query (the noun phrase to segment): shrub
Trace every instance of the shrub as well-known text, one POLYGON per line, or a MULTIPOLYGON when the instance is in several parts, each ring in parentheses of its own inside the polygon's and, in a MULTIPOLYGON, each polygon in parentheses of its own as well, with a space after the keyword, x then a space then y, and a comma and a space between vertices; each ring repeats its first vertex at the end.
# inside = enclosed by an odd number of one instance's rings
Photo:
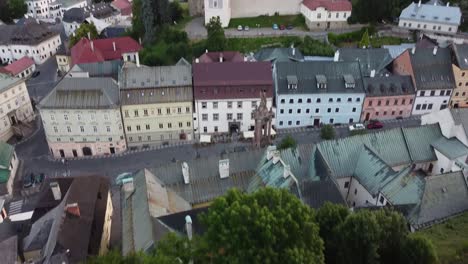
POLYGON ((328 125, 324 125, 321 129, 321 133, 320 134, 322 139, 326 140, 330 140, 335 138, 335 130, 333 126, 329 124, 328 125))
POLYGON ((293 138, 289 135, 283 139, 278 146, 278 149, 281 150, 281 149, 294 148, 298 145, 297 144, 294 138, 293 138))

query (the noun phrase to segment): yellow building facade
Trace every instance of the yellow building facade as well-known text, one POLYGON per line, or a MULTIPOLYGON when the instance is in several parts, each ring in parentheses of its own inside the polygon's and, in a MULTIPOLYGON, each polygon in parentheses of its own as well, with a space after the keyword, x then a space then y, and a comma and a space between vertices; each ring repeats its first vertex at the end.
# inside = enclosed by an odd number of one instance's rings
POLYGON ((468 108, 468 44, 456 45, 454 44, 452 47, 452 59, 453 57, 452 66, 455 83, 456 85, 449 103, 452 108, 468 108))

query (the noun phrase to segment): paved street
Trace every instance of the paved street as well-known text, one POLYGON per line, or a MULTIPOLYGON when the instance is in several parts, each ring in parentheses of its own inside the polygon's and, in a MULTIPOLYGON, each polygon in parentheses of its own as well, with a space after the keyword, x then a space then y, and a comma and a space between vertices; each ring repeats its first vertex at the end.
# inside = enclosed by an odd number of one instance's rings
MULTIPOLYGON (((97 174, 115 177, 121 173, 126 172, 132 172, 145 167, 155 167, 178 160, 189 160, 197 158, 197 152, 201 158, 242 149, 238 147, 250 148, 252 144, 243 142, 223 143, 214 144, 204 147, 196 147, 193 145, 185 145, 140 151, 128 152, 123 155, 100 158, 95 158, 75 160, 70 160, 65 163, 51 159, 48 154, 48 149, 42 128, 25 142, 16 146, 16 150, 20 158, 23 162, 18 175, 18 180, 32 172, 37 173, 44 173, 49 177, 97 174)), ((299 144, 312 143, 316 143, 320 141, 320 130, 316 128, 304 129, 306 128, 297 128, 284 131, 279 131, 275 143, 279 142, 283 138, 289 134, 293 136, 299 144)), ((385 122, 385 129, 389 129, 397 127, 407 127, 416 126, 420 124, 419 118, 413 117, 412 118, 403 120, 390 120, 385 122)), ((336 134, 338 138, 349 136, 348 126, 344 125, 340 127, 336 127, 336 134)), ((380 130, 372 130, 369 132, 376 132, 380 130)))
POLYGON ((35 78, 30 78, 26 83, 30 96, 37 102, 50 92, 54 87, 58 80, 57 75, 57 65, 56 61, 55 56, 50 58, 45 62, 43 64, 36 67, 36 71, 40 71, 40 75, 35 78))
MULTIPOLYGON (((244 38, 264 36, 266 37, 293 36, 309 36, 316 39, 325 39, 330 32, 337 33, 344 33, 358 30, 365 25, 349 25, 351 26, 343 29, 335 29, 327 31, 306 31, 302 29, 296 28, 289 30, 274 30, 271 28, 252 28, 248 31, 239 31, 235 28, 231 28, 225 29, 225 36, 228 38, 244 38)), ((202 17, 195 18, 186 25, 185 29, 190 39, 201 39, 207 37, 207 33, 206 29, 203 24, 205 19, 202 17)))

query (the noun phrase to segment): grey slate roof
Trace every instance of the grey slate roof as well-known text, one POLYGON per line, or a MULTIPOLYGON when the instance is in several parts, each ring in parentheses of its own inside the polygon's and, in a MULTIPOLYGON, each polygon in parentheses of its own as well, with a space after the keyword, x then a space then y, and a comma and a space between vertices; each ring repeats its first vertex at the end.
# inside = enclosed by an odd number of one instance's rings
POLYGON ((293 48, 263 48, 254 54, 254 57, 256 61, 263 61, 278 62, 299 61, 303 61, 304 57, 300 50, 296 48, 294 48, 294 55, 293 52, 293 48))
POLYGON ((456 108, 458 109, 450 108, 450 111, 453 119, 456 125, 462 125, 465 131, 465 134, 468 135, 468 109, 464 109, 456 108))
POLYGON ((432 143, 432 146, 437 150, 447 157, 453 160, 454 159, 464 156, 468 154, 468 148, 462 143, 457 139, 455 138, 448 139, 444 137, 441 137, 440 139, 432 143))
POLYGON ((191 66, 181 62, 175 66, 165 66, 151 67, 145 66, 139 67, 129 64, 124 65, 122 69, 119 77, 121 85, 121 96, 123 105, 145 104, 160 103, 193 101, 192 77, 191 66))
POLYGON ((390 64, 393 60, 388 50, 383 48, 373 48, 369 49, 355 48, 342 48, 337 51, 339 54, 339 60, 347 62, 359 61, 361 70, 363 76, 370 76, 372 70, 376 70, 376 77, 383 71, 385 71, 385 67, 390 64))
POLYGON ((452 47, 455 59, 455 64, 462 70, 468 70, 468 44, 453 44, 452 47))
POLYGON ((0 25, 0 43, 5 45, 12 44, 36 45, 42 42, 55 36, 59 35, 59 33, 49 30, 47 26, 43 24, 39 24, 35 22, 28 22, 23 25, 0 25))
POLYGON ((22 82, 23 82, 23 80, 19 78, 13 77, 7 74, 1 73, 0 74, 0 92, 2 92, 22 82))
POLYGON ((421 4, 419 7, 417 3, 412 2, 409 6, 402 10, 399 20, 404 19, 423 22, 430 23, 444 24, 453 25, 459 25, 461 18, 461 12, 459 7, 441 5, 437 5, 421 4))
POLYGON ((75 22, 80 24, 87 20, 86 19, 88 16, 89 18, 89 12, 88 12, 83 8, 73 8, 66 10, 63 15, 63 21, 69 23, 75 22))
POLYGON ((449 48, 437 48, 436 56, 433 53, 435 49, 429 48, 416 48, 415 53, 409 52, 417 90, 444 89, 453 89, 455 85, 451 61, 451 56, 449 48))
POLYGON ((1 241, 0 242, 0 255, 2 259, 2 263, 16 263, 18 256, 17 252, 18 246, 18 240, 17 236, 13 236, 5 240, 1 241))
POLYGON ((363 84, 360 68, 358 62, 340 62, 318 61, 313 61, 311 62, 278 62, 276 65, 276 76, 277 94, 304 94, 327 93, 364 93, 363 84), (316 75, 324 75, 327 79, 327 89, 321 89, 317 88, 316 75), (297 80, 298 80, 297 89, 288 89, 287 76, 296 76, 297 80), (355 88, 345 88, 345 77, 350 75, 354 78, 355 84, 355 88))
POLYGON ((418 225, 428 225, 435 221, 442 220, 454 215, 468 210, 468 188, 467 183, 462 172, 461 171, 432 176, 425 178, 425 186, 424 193, 419 211, 417 215, 413 217, 413 222, 418 225))
POLYGON ((45 109, 100 109, 119 108, 119 89, 117 83, 111 78, 63 78, 49 94, 40 102, 39 107, 45 109))
POLYGON ((415 91, 411 77, 411 76, 394 75, 386 77, 373 77, 375 78, 367 77, 364 78, 364 85, 367 98, 368 97, 390 96, 394 96, 415 94, 415 91))
POLYGON ((415 45, 414 43, 403 43, 399 45, 383 45, 382 48, 384 48, 388 50, 392 59, 394 59, 408 49, 411 49, 416 46, 415 45))

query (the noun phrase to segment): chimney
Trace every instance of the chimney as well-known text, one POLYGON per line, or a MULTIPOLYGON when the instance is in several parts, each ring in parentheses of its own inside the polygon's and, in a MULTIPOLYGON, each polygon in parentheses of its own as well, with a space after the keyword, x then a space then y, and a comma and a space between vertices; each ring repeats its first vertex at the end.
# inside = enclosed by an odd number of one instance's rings
POLYGON ((182 172, 184 180, 185 185, 186 184, 189 184, 190 181, 189 176, 189 167, 187 163, 185 162, 183 162, 182 165, 182 172))
POLYGON ((419 8, 421 5, 421 0, 419 0, 418 5, 419 8))
POLYGON ((87 34, 89 40, 91 40, 91 36, 89 31, 87 34))
POLYGON ((73 216, 80 217, 80 210, 78 204, 79 203, 71 203, 66 205, 65 209, 67 213, 73 216))
POLYGON ((220 53, 219 60, 219 62, 223 62, 223 55, 224 54, 220 53))
POLYGON ((58 182, 50 182, 50 187, 53 194, 55 200, 57 201, 61 200, 62 195, 61 192, 58 182))
POLYGON ((446 6, 449 7, 449 4, 451 3, 447 2, 446 6))
POLYGON ((411 51, 412 54, 415 54, 416 48, 417 47, 413 47, 411 51))
POLYGON ((437 0, 434 1, 434 6, 437 6, 437 0))
POLYGON ((208 53, 208 49, 207 50, 206 48, 205 53, 208 53))
POLYGON ((374 78, 375 76, 376 70, 371 70, 370 75, 371 78, 374 78))
POLYGON ((185 218, 186 226, 186 230, 189 241, 192 240, 193 233, 192 230, 192 220, 190 216, 191 215, 187 215, 185 218))
POLYGON ((199 58, 196 58, 195 61, 195 63, 199 63, 199 58))
POLYGON ((142 45, 142 40, 140 36, 139 39, 139 44, 142 45))
POLYGON ((223 160, 219 160, 219 174, 221 179, 229 177, 229 159, 225 159, 223 160))
POLYGON ((273 157, 273 155, 276 150, 276 146, 272 145, 274 146, 268 146, 267 151, 267 160, 271 160, 273 157))
POLYGON ((435 46, 433 50, 433 55, 435 56, 437 54, 438 46, 435 46))
POLYGON ((280 159, 280 153, 279 151, 275 151, 274 153, 273 151, 273 164, 277 164, 280 159))
POLYGON ((290 176, 291 174, 291 172, 290 165, 284 165, 283 177, 286 178, 290 176))
POLYGON ((137 53, 135 57, 136 57, 136 63, 137 67, 140 67, 139 54, 137 53))
POLYGON ((116 50, 116 46, 115 42, 111 43, 113 44, 113 49, 115 53, 116 50))
POLYGON ((336 63, 339 59, 339 54, 340 56, 339 51, 340 50, 336 51, 334 56, 334 60, 336 63))
POLYGON ((248 61, 248 57, 246 56, 244 56, 244 62, 247 62, 248 61))
POLYGON ((92 40, 90 41, 91 47, 91 49, 94 53, 94 44, 92 40))

